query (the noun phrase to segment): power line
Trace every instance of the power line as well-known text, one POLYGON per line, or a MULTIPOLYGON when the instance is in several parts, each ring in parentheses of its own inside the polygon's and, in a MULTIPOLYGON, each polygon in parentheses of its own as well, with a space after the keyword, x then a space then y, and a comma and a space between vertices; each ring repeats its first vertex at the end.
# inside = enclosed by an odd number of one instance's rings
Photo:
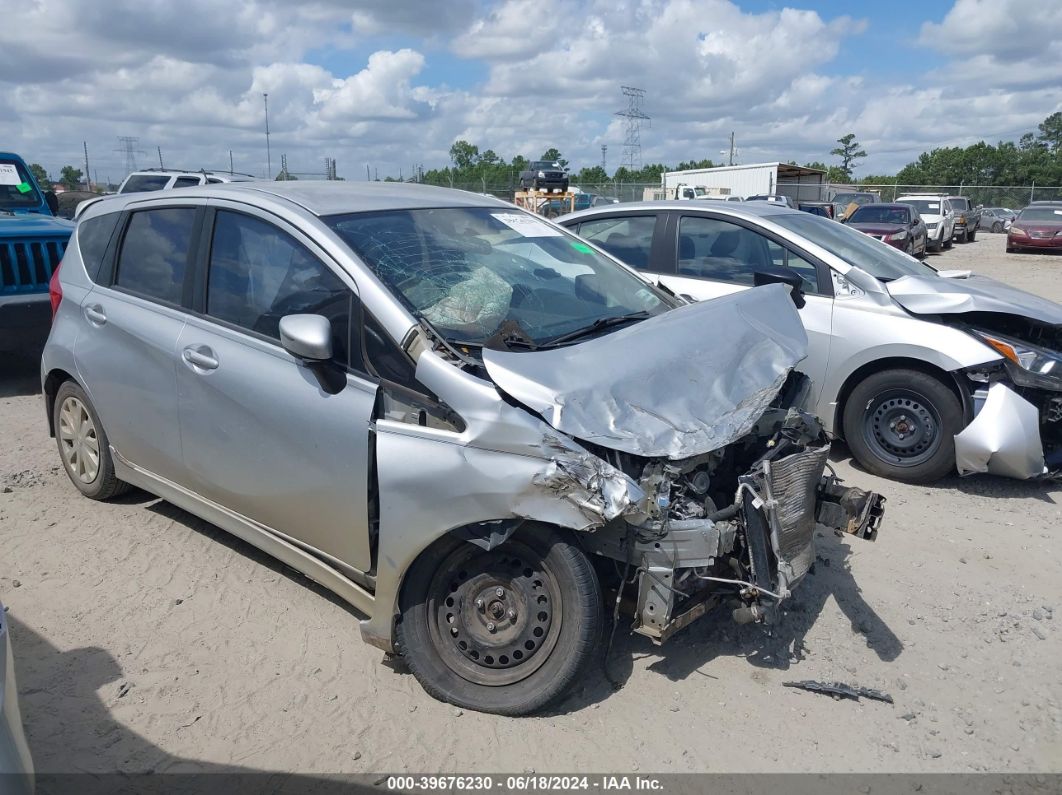
POLYGON ((641 103, 646 93, 643 89, 627 86, 621 86, 622 93, 627 97, 628 103, 626 109, 615 113, 626 120, 626 128, 623 155, 623 162, 631 172, 641 168, 641 151, 640 134, 641 124, 643 120, 651 123, 651 118, 641 110, 641 103))

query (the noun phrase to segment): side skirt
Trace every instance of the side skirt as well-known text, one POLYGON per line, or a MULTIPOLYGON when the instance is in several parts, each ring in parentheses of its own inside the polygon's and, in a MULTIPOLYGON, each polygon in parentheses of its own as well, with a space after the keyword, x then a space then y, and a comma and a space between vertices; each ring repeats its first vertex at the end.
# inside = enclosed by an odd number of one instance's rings
POLYGON ((369 618, 373 615, 375 602, 373 594, 315 556, 279 536, 264 526, 254 522, 177 484, 167 480, 139 467, 125 459, 111 446, 110 450, 115 463, 116 473, 120 479, 159 497, 219 527, 294 569, 331 591, 369 618))

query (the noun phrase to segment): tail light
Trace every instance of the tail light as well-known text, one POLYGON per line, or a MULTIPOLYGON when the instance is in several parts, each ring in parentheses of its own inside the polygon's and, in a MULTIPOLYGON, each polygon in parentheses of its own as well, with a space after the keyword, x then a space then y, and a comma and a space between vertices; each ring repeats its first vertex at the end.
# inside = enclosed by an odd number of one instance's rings
POLYGON ((60 262, 55 268, 49 282, 49 295, 50 301, 53 322, 63 296, 62 289, 59 277, 62 262, 60 262))

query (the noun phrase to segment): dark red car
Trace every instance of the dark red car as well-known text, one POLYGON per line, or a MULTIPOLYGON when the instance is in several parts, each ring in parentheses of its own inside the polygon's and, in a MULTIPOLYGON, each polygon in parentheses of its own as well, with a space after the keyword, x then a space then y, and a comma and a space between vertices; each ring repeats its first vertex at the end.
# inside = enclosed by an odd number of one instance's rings
POLYGON ((873 203, 860 206, 844 223, 870 236, 880 240, 913 256, 924 257, 927 249, 928 233, 926 226, 918 212, 913 206, 903 203, 873 203))
POLYGON ((1025 207, 1008 230, 1006 246, 1007 253, 1026 249, 1044 249, 1062 252, 1062 202, 1025 207))

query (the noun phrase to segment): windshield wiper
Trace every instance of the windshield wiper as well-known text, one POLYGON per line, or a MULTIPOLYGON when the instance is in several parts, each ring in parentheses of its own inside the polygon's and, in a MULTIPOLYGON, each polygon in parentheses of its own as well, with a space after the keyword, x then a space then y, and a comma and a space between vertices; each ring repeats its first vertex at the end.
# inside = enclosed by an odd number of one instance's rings
POLYGON ((604 329, 631 322, 646 319, 652 315, 645 310, 623 315, 603 317, 596 320, 587 326, 558 336, 539 346, 541 348, 550 348, 585 337, 604 329))

